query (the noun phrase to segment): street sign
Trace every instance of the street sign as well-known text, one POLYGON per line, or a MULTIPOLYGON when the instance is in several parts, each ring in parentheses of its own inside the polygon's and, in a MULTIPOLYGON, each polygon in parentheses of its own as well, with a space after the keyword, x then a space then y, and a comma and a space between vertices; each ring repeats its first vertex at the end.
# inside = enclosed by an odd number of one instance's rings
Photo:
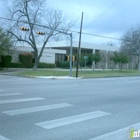
POLYGON ((85 56, 82 58, 87 59, 88 59, 88 56, 85 56))

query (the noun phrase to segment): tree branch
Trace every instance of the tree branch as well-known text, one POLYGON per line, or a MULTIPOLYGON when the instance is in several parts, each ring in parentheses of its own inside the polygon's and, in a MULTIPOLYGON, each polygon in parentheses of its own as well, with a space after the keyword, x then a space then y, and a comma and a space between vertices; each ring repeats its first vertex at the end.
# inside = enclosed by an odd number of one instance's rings
POLYGON ((33 49, 33 46, 29 41, 19 38, 17 35, 10 31, 7 32, 9 33, 15 37, 16 37, 18 41, 22 41, 28 43, 33 49))

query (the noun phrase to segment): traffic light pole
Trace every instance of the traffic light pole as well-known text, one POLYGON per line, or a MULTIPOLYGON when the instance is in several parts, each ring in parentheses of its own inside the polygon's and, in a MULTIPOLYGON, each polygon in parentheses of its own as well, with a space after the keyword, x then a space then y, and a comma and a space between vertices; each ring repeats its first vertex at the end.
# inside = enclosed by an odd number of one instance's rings
MULTIPOLYGON (((72 76, 72 33, 69 33, 65 32, 55 29, 55 31, 68 35, 70 35, 70 39, 71 37, 70 42, 70 72, 69 76, 72 76)), ((29 24, 32 24, 46 28, 52 29, 54 29, 47 26, 40 25, 32 23, 29 24)), ((26 31, 29 31, 29 29, 23 28, 23 27, 19 29, 26 31)), ((43 35, 46 33, 38 32, 36 33, 38 34, 43 35)), ((23 22, 26 23, 30 23, 28 22, 23 22)))
POLYGON ((68 76, 72 77, 72 33, 69 34, 71 39, 70 40, 70 75, 68 76))

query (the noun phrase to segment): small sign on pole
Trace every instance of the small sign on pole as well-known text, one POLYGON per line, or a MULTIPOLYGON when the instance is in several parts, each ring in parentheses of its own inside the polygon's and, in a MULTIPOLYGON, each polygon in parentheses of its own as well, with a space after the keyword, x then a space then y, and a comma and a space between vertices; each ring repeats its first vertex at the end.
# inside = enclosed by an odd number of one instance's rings
POLYGON ((85 61, 85 70, 86 68, 86 61, 88 58, 88 56, 85 56, 83 57, 85 61))

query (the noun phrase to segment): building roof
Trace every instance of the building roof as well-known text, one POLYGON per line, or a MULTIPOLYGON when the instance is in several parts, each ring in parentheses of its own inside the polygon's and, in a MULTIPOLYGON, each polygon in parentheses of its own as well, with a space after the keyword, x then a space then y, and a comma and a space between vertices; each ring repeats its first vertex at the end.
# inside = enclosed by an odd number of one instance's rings
MULTIPOLYGON (((99 50, 114 51, 119 51, 120 48, 119 47, 111 46, 97 44, 91 43, 81 42, 81 48, 86 49, 92 49, 99 50)), ((49 42, 46 46, 46 48, 66 48, 70 47, 70 41, 56 41, 54 42, 49 42)), ((78 48, 79 44, 79 42, 77 41, 73 41, 72 45, 74 49, 75 48, 78 48)))

